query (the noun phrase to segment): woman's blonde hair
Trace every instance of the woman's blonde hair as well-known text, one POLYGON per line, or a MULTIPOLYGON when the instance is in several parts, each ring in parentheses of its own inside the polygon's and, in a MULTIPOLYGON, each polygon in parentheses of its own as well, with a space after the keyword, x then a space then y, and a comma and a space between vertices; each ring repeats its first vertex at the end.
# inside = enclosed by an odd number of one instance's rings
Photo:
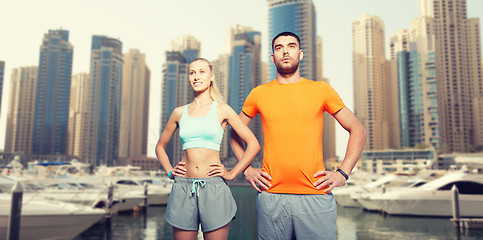
MULTIPOLYGON (((210 91, 210 95, 212 99, 213 100, 222 103, 224 103, 224 99, 220 92, 216 86, 214 79, 214 77, 212 82, 211 80, 209 91, 210 91)), ((190 64, 197 61, 202 61, 206 62, 209 66, 211 72, 213 73, 212 65, 207 59, 203 58, 197 58, 193 60, 192 60, 190 64)))

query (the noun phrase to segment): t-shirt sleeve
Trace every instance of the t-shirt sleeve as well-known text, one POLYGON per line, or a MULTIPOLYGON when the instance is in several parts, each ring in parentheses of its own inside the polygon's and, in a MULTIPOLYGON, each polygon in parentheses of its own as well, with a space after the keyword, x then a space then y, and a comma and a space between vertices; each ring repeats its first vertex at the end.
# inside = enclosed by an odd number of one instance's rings
POLYGON ((324 86, 324 92, 325 99, 324 104, 325 112, 326 110, 329 114, 333 114, 337 112, 342 109, 345 105, 339 95, 329 84, 325 83, 324 86))
POLYGON ((257 97, 258 87, 256 87, 250 92, 246 99, 243 107, 242 110, 245 114, 252 118, 256 116, 259 112, 257 104, 257 97))

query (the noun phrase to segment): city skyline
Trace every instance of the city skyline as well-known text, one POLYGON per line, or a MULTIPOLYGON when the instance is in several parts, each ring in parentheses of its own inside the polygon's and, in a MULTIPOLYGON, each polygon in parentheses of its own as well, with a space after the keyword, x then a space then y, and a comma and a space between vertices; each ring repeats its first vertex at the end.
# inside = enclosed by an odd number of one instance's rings
MULTIPOLYGON (((185 0, 167 3, 156 1, 145 1, 135 4, 128 1, 107 1, 99 2, 91 1, 68 3, 61 1, 50 1, 49 5, 35 1, 17 1, 4 4, 8 10, 0 18, 3 23, 12 22, 16 24, 2 26, 4 33, 0 45, 0 61, 5 61, 4 89, 2 105, 7 106, 11 69, 38 64, 40 46, 43 34, 49 30, 62 28, 70 32, 70 41, 74 48, 73 74, 89 71, 91 37, 96 34, 116 38, 123 42, 123 54, 132 49, 137 49, 146 54, 146 61, 151 70, 151 110, 148 146, 153 148, 159 134, 159 127, 152 121, 160 121, 155 109, 161 106, 152 100, 160 98, 156 91, 161 91, 161 67, 164 61, 169 41, 184 35, 191 35, 201 41, 201 55, 213 61, 223 53, 223 44, 225 31, 235 24, 251 27, 262 34, 262 61, 270 63, 268 53, 268 9, 266 1, 252 0, 237 4, 223 1, 212 1, 208 4, 185 0)), ((323 38, 323 48, 324 76, 330 79, 330 83, 339 93, 346 104, 353 110, 351 26, 352 22, 360 15, 371 14, 380 17, 384 23, 387 49, 389 37, 399 30, 408 28, 412 20, 420 16, 417 0, 394 3, 386 0, 366 0, 363 5, 356 0, 340 1, 333 1, 313 1, 317 12, 317 34, 323 38)), ((468 0, 468 18, 481 18, 483 14, 476 9, 483 9, 483 1, 468 0)), ((347 136, 341 128, 337 126, 337 155, 343 157, 347 136)), ((2 107, 0 146, 3 146, 5 128, 6 108, 2 107)), ((154 150, 147 153, 153 156, 154 150)))

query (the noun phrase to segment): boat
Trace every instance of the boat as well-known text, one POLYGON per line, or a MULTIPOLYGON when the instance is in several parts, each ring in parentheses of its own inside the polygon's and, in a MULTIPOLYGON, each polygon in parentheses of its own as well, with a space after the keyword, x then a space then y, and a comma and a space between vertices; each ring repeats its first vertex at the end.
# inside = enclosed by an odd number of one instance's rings
POLYGON ((400 185, 388 188, 383 188, 382 192, 371 192, 360 194, 355 200, 364 210, 369 211, 382 211, 383 207, 381 199, 384 195, 388 192, 405 189, 414 188, 424 185, 428 181, 420 178, 415 178, 417 179, 412 179, 407 182, 400 185))
POLYGON ((147 205, 166 205, 168 201, 170 191, 172 187, 173 181, 168 178, 166 174, 161 174, 153 172, 142 171, 139 167, 127 165, 127 166, 108 167, 102 166, 97 169, 96 177, 105 184, 112 183, 117 187, 116 190, 120 192, 128 192, 139 195, 144 195, 145 185, 147 183, 147 205))
MULTIPOLYGON (((19 240, 26 240, 35 239, 40 240, 44 239, 55 240, 72 239, 92 225, 105 217, 106 213, 103 209, 96 209, 89 206, 82 205, 46 199, 41 197, 37 197, 24 195, 22 201, 19 240)), ((11 208, 12 194, 7 192, 2 192, 0 195, 0 240, 6 237, 11 208)))
POLYGON ((361 207, 355 200, 351 198, 351 193, 355 192, 360 191, 362 187, 374 181, 380 177, 380 176, 361 171, 354 171, 350 176, 350 177, 343 186, 332 189, 332 193, 338 205, 344 207, 361 207))
POLYGON ((390 174, 378 178, 377 180, 363 184, 356 182, 358 181, 350 182, 355 185, 350 185, 345 188, 337 188, 333 190, 333 193, 337 203, 344 207, 362 207, 358 200, 360 198, 365 194, 371 193, 379 193, 383 192, 387 188, 400 185, 410 180, 410 176, 406 174, 390 174), (358 183, 357 185, 354 183, 358 183))
POLYGON ((427 170, 422 170, 417 173, 407 175, 409 176, 407 182, 393 181, 393 183, 400 183, 399 185, 395 184, 384 184, 383 188, 379 191, 368 191, 370 192, 360 194, 355 200, 361 205, 364 210, 371 211, 382 211, 384 203, 380 200, 382 199, 386 193, 393 191, 403 191, 412 188, 416 188, 422 186, 428 182, 438 178, 446 174, 448 172, 445 170, 437 170, 425 169, 427 170))
POLYGON ((379 197, 381 203, 382 211, 390 215, 430 216, 443 217, 452 217, 452 195, 451 188, 455 185, 459 191, 459 208, 461 217, 478 218, 483 217, 483 174, 479 173, 472 173, 464 171, 459 171, 455 172, 449 172, 443 176, 416 188, 398 190, 389 192, 379 197))
POLYGON ((144 192, 145 184, 147 184, 147 204, 151 206, 163 205, 167 205, 168 200, 171 189, 172 184, 167 182, 162 181, 157 179, 145 178, 141 177, 136 179, 137 178, 126 178, 120 177, 116 179, 112 179, 113 183, 118 187, 118 191, 136 193, 144 196, 144 192))

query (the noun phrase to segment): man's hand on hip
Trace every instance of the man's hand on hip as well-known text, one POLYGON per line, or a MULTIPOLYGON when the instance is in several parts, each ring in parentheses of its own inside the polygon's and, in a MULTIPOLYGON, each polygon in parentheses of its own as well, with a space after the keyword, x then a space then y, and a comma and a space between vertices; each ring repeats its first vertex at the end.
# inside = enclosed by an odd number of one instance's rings
POLYGON ((267 173, 262 171, 262 169, 258 169, 250 167, 248 167, 244 172, 245 177, 248 182, 259 192, 263 191, 257 186, 259 186, 264 190, 268 190, 271 186, 269 180, 272 180, 271 176, 267 173))
POLYGON ((328 193, 336 187, 342 186, 345 182, 346 180, 344 176, 338 172, 328 171, 319 171, 314 174, 315 179, 316 178, 322 176, 321 178, 316 181, 313 185, 319 190, 327 186, 329 187, 324 190, 324 192, 328 193))

